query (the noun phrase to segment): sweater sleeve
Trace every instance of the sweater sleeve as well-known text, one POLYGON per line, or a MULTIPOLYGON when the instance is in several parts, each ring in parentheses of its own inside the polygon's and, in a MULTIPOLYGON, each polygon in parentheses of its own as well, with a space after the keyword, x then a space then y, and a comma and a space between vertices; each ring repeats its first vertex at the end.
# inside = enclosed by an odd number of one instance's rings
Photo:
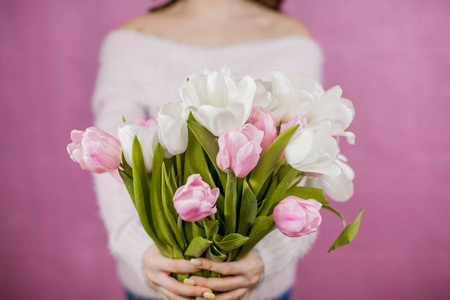
MULTIPOLYGON (((146 97, 136 83, 132 69, 134 61, 133 48, 122 40, 117 38, 114 34, 110 34, 104 41, 100 57, 100 66, 92 106, 95 117, 95 126, 117 137, 117 129, 122 122, 122 115, 127 120, 133 120, 140 117, 145 119, 147 110, 145 103, 146 97)), ((141 224, 136 210, 124 185, 109 174, 94 175, 94 180, 100 212, 105 224, 108 233, 110 250, 115 257, 129 267, 141 282, 141 286, 145 286, 147 281, 143 269, 143 257, 145 252, 153 243, 141 224)))
POLYGON ((265 282, 270 282, 271 278, 281 272, 288 266, 296 263, 296 261, 302 257, 308 252, 315 240, 317 233, 310 234, 302 237, 294 238, 288 237, 284 235, 277 229, 275 229, 256 245, 254 249, 260 254, 264 268, 264 273, 258 284, 264 286, 265 282))

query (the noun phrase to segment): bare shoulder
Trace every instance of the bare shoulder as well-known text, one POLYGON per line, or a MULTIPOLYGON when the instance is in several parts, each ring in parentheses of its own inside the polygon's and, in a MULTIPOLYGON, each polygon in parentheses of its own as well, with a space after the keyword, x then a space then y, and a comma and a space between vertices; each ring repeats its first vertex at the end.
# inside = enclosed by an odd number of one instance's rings
POLYGON ((123 23, 120 27, 126 29, 138 30, 138 31, 142 29, 142 28, 148 21, 148 14, 141 14, 143 15, 139 15, 132 18, 123 23))
POLYGON ((157 13, 144 13, 146 14, 139 15, 132 18, 128 20, 121 25, 121 28, 133 30, 141 32, 148 32, 156 30, 157 28, 161 28, 162 23, 164 22, 164 18, 160 18, 162 17, 157 13))
POLYGON ((287 16, 283 14, 279 13, 274 18, 274 23, 276 24, 275 28, 277 32, 278 35, 296 35, 308 37, 311 37, 311 34, 308 28, 302 23, 294 18, 287 16))

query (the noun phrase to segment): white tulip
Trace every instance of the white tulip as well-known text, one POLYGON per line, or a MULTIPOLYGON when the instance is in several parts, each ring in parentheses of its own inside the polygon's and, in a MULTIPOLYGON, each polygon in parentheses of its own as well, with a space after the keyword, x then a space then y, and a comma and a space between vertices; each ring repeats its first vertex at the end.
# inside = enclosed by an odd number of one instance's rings
POLYGON ((334 200, 338 202, 344 202, 349 200, 352 196, 354 192, 353 180, 355 175, 353 170, 350 166, 345 163, 347 160, 343 155, 339 155, 336 163, 342 170, 341 174, 337 176, 333 176, 325 175, 318 177, 307 177, 305 182, 305 186, 309 186, 318 188, 323 189, 324 193, 334 200))
POLYGON ((278 104, 278 100, 272 97, 272 92, 271 94, 272 87, 272 83, 270 82, 259 80, 255 80, 256 84, 256 91, 254 100, 253 107, 257 108, 260 110, 271 114, 271 110, 273 110, 278 104))
POLYGON ((289 165, 298 170, 304 172, 310 172, 336 176, 341 173, 341 169, 335 162, 338 152, 338 148, 336 140, 331 135, 331 121, 325 120, 321 122, 308 127, 303 128, 296 132, 289 142, 285 150, 285 156, 289 165))
POLYGON ((118 128, 118 134, 119 140, 121 144, 125 159, 130 166, 132 166, 132 152, 133 140, 135 135, 139 141, 141 146, 145 164, 147 172, 152 172, 153 157, 156 146, 159 141, 159 125, 152 125, 148 127, 136 124, 125 123, 123 126, 118 128))
POLYGON ((166 157, 184 153, 186 150, 188 143, 187 117, 190 111, 186 109, 185 104, 181 102, 177 103, 168 102, 161 107, 158 113, 158 121, 160 129, 159 134, 159 138, 162 145, 166 151, 166 157))
POLYGON ((192 112, 197 121, 205 127, 216 136, 218 136, 227 131, 239 128, 245 124, 250 114, 256 89, 256 82, 249 76, 238 76, 230 75, 229 69, 224 69, 218 72, 212 72, 206 71, 192 75, 186 83, 180 88, 180 95, 182 100, 192 112))
POLYGON ((327 91, 317 100, 312 108, 305 116, 309 124, 314 124, 326 119, 332 121, 332 135, 337 136, 346 136, 349 143, 354 145, 354 133, 346 132, 345 131, 353 120, 355 113, 352 102, 348 99, 342 98, 342 90, 339 86, 335 86, 327 91))
POLYGON ((278 71, 272 72, 272 97, 278 104, 272 109, 271 114, 276 123, 281 122, 286 123, 296 117, 304 118, 302 117, 311 110, 317 100, 324 92, 322 86, 315 80, 301 73, 298 73, 290 76, 289 77, 278 71))

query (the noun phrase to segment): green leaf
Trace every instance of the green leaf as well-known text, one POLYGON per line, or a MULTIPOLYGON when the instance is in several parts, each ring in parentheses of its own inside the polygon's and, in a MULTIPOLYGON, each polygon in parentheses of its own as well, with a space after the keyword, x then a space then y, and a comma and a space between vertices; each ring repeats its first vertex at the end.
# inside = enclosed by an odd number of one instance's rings
POLYGON ((173 193, 175 193, 178 188, 178 186, 176 178, 177 177, 176 175, 174 166, 172 166, 170 173, 170 183, 173 193))
MULTIPOLYGON (((184 153, 182 154, 180 154, 176 155, 176 169, 178 181, 178 186, 181 186, 182 184, 183 176, 183 172, 184 158, 185 157, 184 153)), ((175 177, 174 178, 175 180, 175 177)))
POLYGON ((236 231, 237 203, 236 179, 236 177, 231 169, 228 169, 228 172, 224 203, 224 214, 225 222, 228 228, 228 233, 233 233, 236 231))
POLYGON ((264 199, 262 200, 258 203, 257 216, 261 215, 261 211, 263 207, 264 207, 267 200, 268 199, 264 199))
POLYGON ((350 243, 356 236, 358 232, 361 218, 363 213, 364 209, 360 209, 360 211, 357 217, 354 222, 354 223, 347 225, 337 239, 333 244, 328 251, 329 253, 338 248, 345 245, 350 243))
POLYGON ((132 158, 134 167, 133 170, 133 184, 134 196, 136 208, 140 217, 142 224, 149 235, 153 238, 152 235, 155 236, 154 231, 151 227, 148 221, 147 214, 149 210, 146 206, 146 203, 150 193, 148 184, 146 170, 141 148, 138 138, 134 137, 132 151, 132 158))
MULTIPOLYGON (((259 201, 265 198, 267 198, 267 193, 269 193, 272 186, 274 180, 278 178, 277 177, 272 175, 275 174, 272 172, 266 179, 259 192, 257 195, 257 200, 259 201)), ((272 191, 273 193, 273 190, 272 191)))
POLYGON ((165 256, 170 256, 171 252, 165 244, 161 242, 157 234, 153 225, 150 221, 151 210, 149 201, 150 195, 149 186, 141 147, 138 139, 134 137, 132 150, 133 170, 132 168, 133 176, 133 186, 135 206, 142 224, 145 230, 165 256))
POLYGON ((213 241, 214 244, 216 244, 222 241, 223 237, 223 236, 217 233, 213 236, 212 242, 213 241))
POLYGON ((133 203, 136 206, 134 198, 134 194, 133 181, 132 177, 128 176, 125 171, 118 169, 119 173, 125 185, 133 203))
POLYGON ((249 239, 250 238, 237 233, 233 233, 226 236, 219 242, 215 244, 216 246, 222 253, 226 253, 231 250, 238 248, 244 245, 249 239))
POLYGON ((183 182, 186 182, 186 180, 190 175, 195 174, 194 170, 192 169, 191 165, 185 162, 185 165, 183 175, 184 178, 182 178, 182 183, 181 182, 180 186, 183 185, 183 182))
MULTIPOLYGON (((211 188, 217 187, 213 179, 206 160, 202 147, 195 137, 189 127, 188 134, 188 145, 185 154, 185 166, 194 174, 201 174, 202 180, 209 184, 211 188)), ((183 182, 186 182, 188 176, 186 173, 183 182)))
POLYGON ((268 216, 272 214, 274 208, 278 203, 284 199, 283 196, 286 190, 287 190, 294 180, 301 172, 289 166, 287 166, 286 169, 287 170, 282 180, 280 180, 278 184, 270 198, 268 198, 263 208, 261 209, 260 214, 262 216, 268 216))
POLYGON ((174 193, 170 185, 170 180, 165 167, 165 163, 163 163, 162 170, 162 177, 161 175, 162 180, 161 189, 162 187, 161 193, 162 197, 161 198, 164 210, 165 217, 166 217, 171 229, 175 236, 177 243, 183 250, 186 246, 184 239, 179 229, 177 222, 178 215, 177 214, 173 202, 173 197, 174 193))
POLYGON ((286 165, 281 169, 282 170, 278 172, 277 176, 279 181, 282 181, 292 168, 290 165, 286 165))
POLYGON ((162 188, 163 183, 162 178, 162 170, 164 159, 164 148, 158 143, 154 151, 152 176, 151 181, 151 187, 153 187, 150 192, 151 211, 150 212, 153 223, 159 238, 163 244, 173 246, 173 253, 177 254, 172 258, 179 259, 184 258, 183 253, 179 247, 170 229, 170 223, 165 214, 162 199, 162 188))
POLYGON ((175 163, 175 157, 170 157, 172 158, 164 158, 163 162, 165 166, 166 170, 170 170, 175 163))
POLYGON ((258 216, 255 220, 250 231, 249 238, 247 242, 240 250, 235 260, 239 260, 252 250, 256 244, 275 228, 275 223, 271 217, 263 216, 258 216))
POLYGON ((122 151, 122 158, 121 167, 122 167, 124 172, 130 177, 132 178, 133 176, 133 172, 131 166, 130 167, 128 163, 127 163, 123 153, 122 151))
POLYGON ((188 121, 187 124, 189 129, 193 134, 204 150, 208 156, 218 175, 220 179, 221 186, 225 188, 226 182, 226 174, 217 166, 216 159, 219 148, 217 138, 203 126, 195 121, 188 121))
POLYGON ((206 253, 206 257, 214 261, 221 262, 225 260, 227 256, 218 249, 217 248, 213 243, 207 250, 206 253))
POLYGON ((275 191, 276 188, 278 184, 278 179, 275 175, 271 181, 270 185, 266 193, 262 198, 264 199, 268 199, 272 196, 275 191))
POLYGON ((280 169, 287 164, 287 161, 285 157, 284 159, 280 160, 274 170, 274 174, 278 174, 280 169))
POLYGON ((246 180, 244 180, 243 185, 243 190, 240 205, 238 224, 237 232, 245 236, 247 235, 252 223, 255 219, 257 214, 258 205, 256 197, 252 190, 250 188, 246 180))
POLYGON ((284 193, 283 198, 285 198, 289 196, 295 196, 306 200, 309 199, 314 199, 324 205, 330 204, 329 203, 326 199, 323 193, 323 191, 324 190, 311 187, 301 187, 295 186, 290 188, 284 193))
POLYGON ((174 206, 173 199, 173 197, 177 189, 177 186, 174 178, 175 176, 174 166, 172 166, 170 174, 167 169, 167 167, 163 169, 163 173, 162 175, 167 187, 170 198, 171 197, 167 203, 168 203, 168 208, 170 212, 174 217, 176 219, 178 218, 178 214, 174 206))
POLYGON ((263 154, 260 159, 257 166, 253 169, 249 177, 248 182, 250 186, 256 195, 258 195, 261 188, 268 177, 276 167, 281 156, 287 144, 292 137, 295 133, 299 125, 296 125, 286 130, 278 136, 278 137, 269 147, 263 154))
POLYGON ((217 233, 219 229, 219 221, 215 220, 211 220, 204 218, 206 219, 203 219, 204 228, 207 239, 212 239, 215 234, 217 234, 217 233))
POLYGON ((198 257, 199 257, 203 254, 205 250, 209 248, 212 243, 211 241, 204 238, 200 236, 197 236, 192 240, 184 253, 185 256, 198 257))
POLYGON ((222 216, 224 215, 224 211, 225 203, 224 196, 220 193, 216 202, 216 206, 218 211, 216 212, 222 216))
POLYGON ((193 222, 185 221, 187 222, 183 222, 184 226, 184 231, 187 243, 189 244, 194 238, 198 236, 205 237, 205 230, 196 223, 198 222, 193 222))
POLYGON ((223 235, 229 234, 228 233, 228 229, 224 220, 224 215, 218 209, 218 211, 215 215, 217 219, 219 222, 219 230, 218 232, 223 235))

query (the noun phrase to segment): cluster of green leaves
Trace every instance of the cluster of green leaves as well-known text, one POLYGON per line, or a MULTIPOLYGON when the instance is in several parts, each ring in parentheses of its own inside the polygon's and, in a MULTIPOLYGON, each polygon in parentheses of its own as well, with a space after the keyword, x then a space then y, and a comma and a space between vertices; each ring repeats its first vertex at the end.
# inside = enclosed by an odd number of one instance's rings
MULTIPOLYGON (((201 125, 190 115, 188 122, 188 144, 186 152, 171 158, 164 158, 164 148, 158 143, 153 158, 153 171, 147 174, 140 142, 135 137, 133 143, 133 169, 129 166, 123 157, 122 169, 119 171, 138 213, 143 226, 156 245, 165 256, 177 259, 186 259, 203 256, 216 261, 228 261, 239 260, 255 247, 255 245, 276 227, 271 215, 275 206, 287 196, 295 196, 306 199, 315 199, 323 204, 323 208, 327 209, 338 215, 345 222, 342 216, 330 206, 320 189, 295 186, 303 175, 285 162, 279 160, 287 144, 296 131, 298 126, 286 129, 262 155, 258 164, 246 178, 237 178, 230 168, 227 173, 220 170, 216 163, 216 157, 219 150, 217 138, 201 125), (197 222, 187 222, 182 220, 176 212, 173 202, 173 197, 177 189, 185 183, 187 178, 193 174, 200 174, 203 180, 213 188, 218 187, 221 192, 217 201, 217 213, 197 222)), ((348 243, 357 235, 362 210, 356 221, 345 228, 329 251, 348 243)), ((201 275, 212 277, 221 275, 203 272, 201 275)), ((186 278, 187 274, 176 274, 179 280, 186 278)))

